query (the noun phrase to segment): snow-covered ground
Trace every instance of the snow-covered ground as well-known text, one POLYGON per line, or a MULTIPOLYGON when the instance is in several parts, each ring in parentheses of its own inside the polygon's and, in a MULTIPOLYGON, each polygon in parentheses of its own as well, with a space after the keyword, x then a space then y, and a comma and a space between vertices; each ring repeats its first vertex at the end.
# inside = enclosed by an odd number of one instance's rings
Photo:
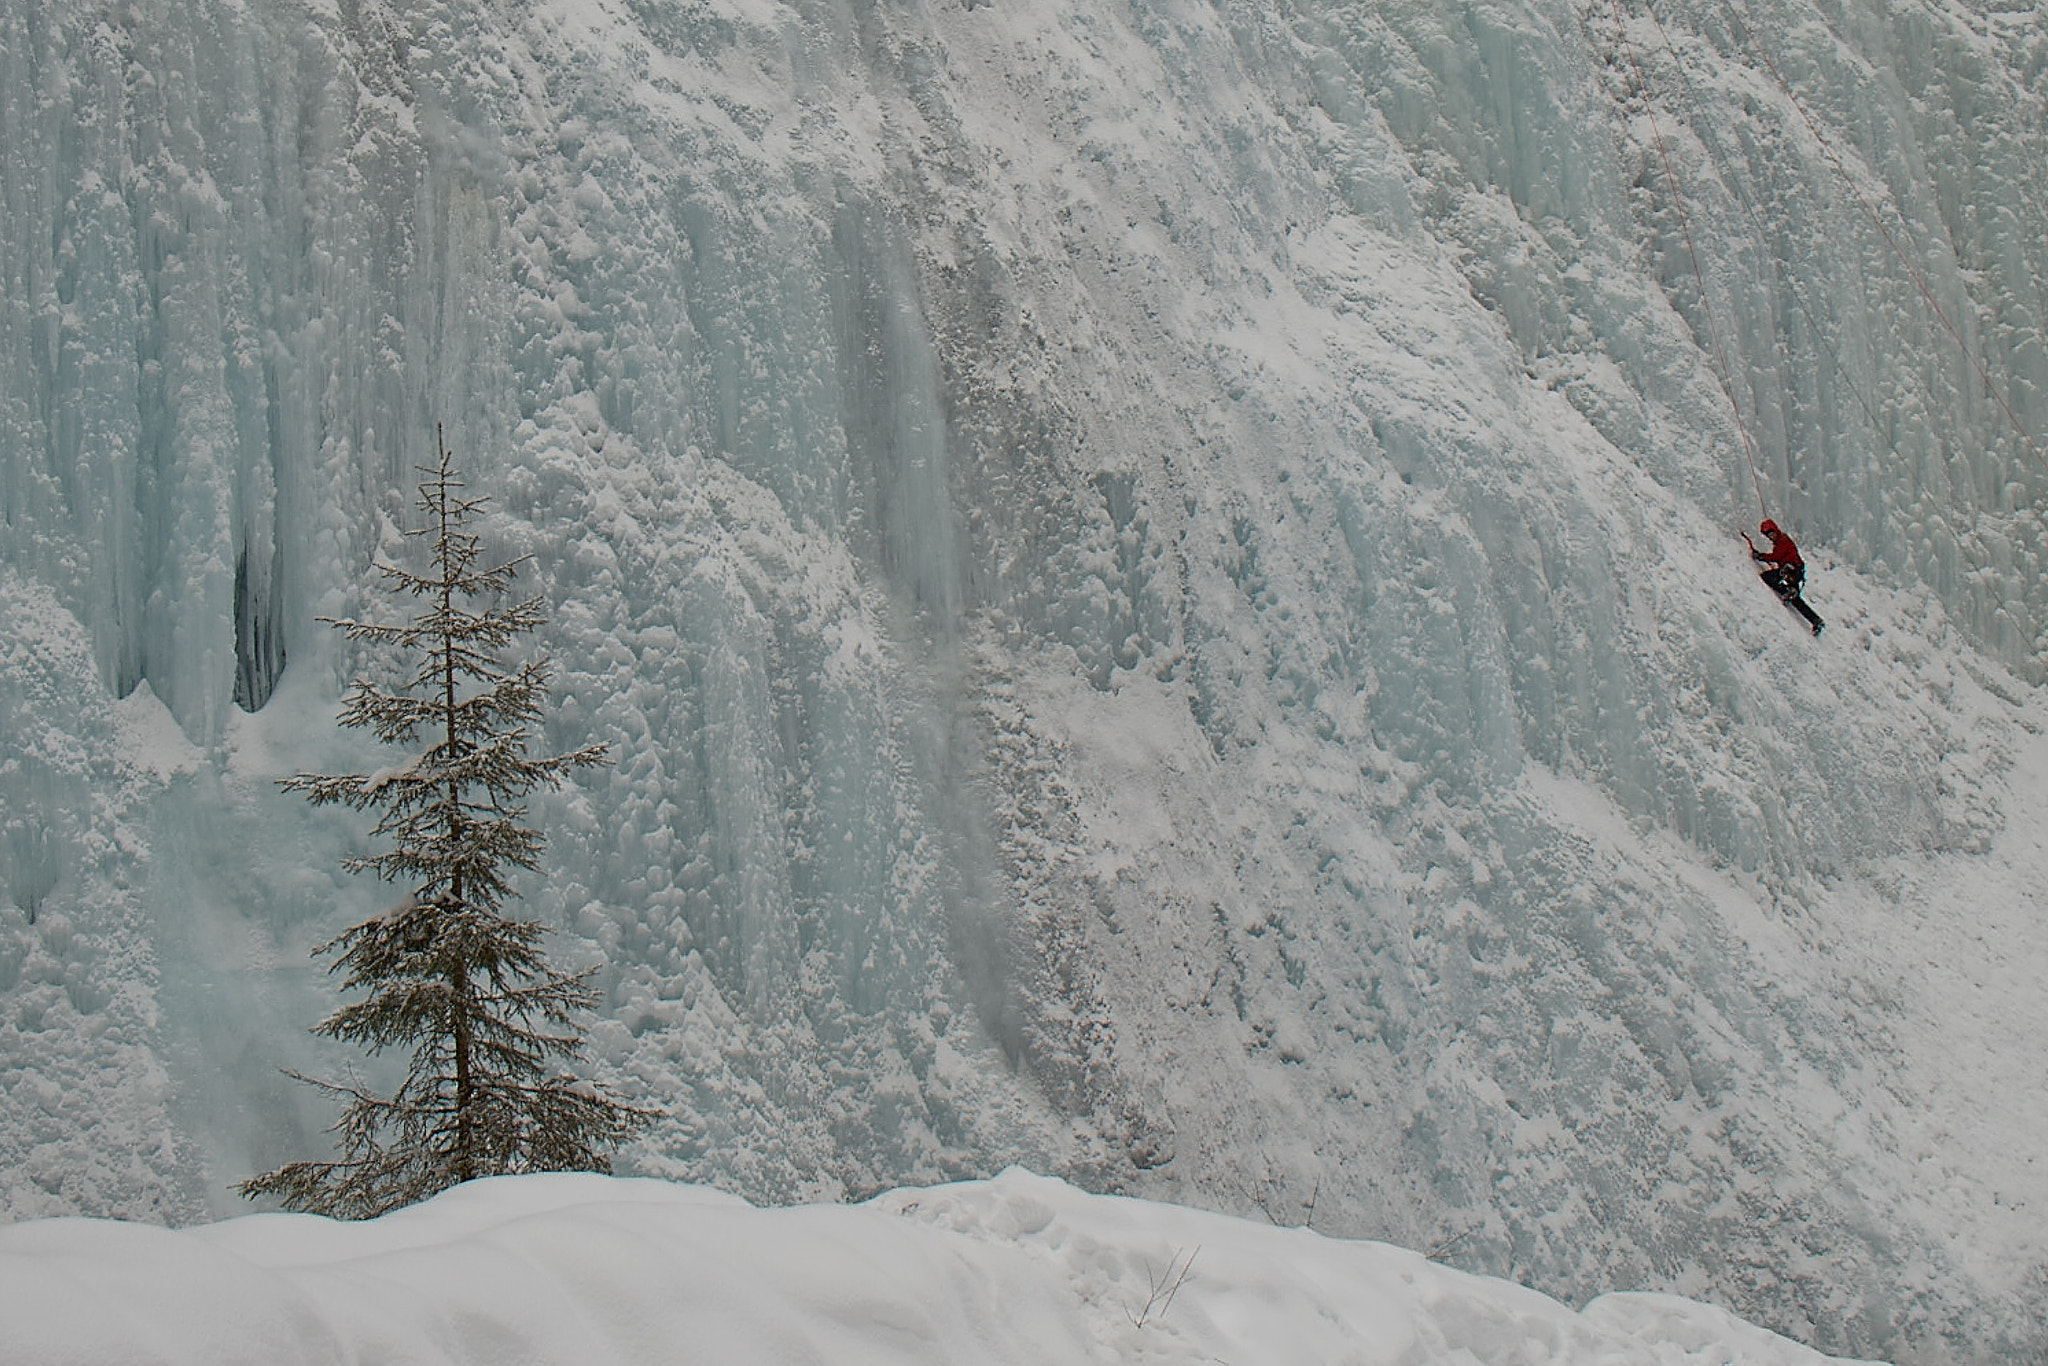
POLYGON ((890 1192, 860 1205, 758 1209, 707 1188, 582 1176, 503 1178, 473 1183, 379 1220, 354 1225, 295 1215, 261 1215, 180 1231, 102 1221, 49 1221, 0 1229, 0 1360, 61 1366, 328 1366, 367 1361, 415 1366, 637 1366, 709 1361, 725 1366, 1185 1366, 1469 1366, 1814 1366, 1831 1359, 1709 1307, 1664 1295, 1609 1295, 1576 1312, 1527 1288, 1447 1269, 1413 1252, 1129 1199, 1087 1195, 1059 1181, 1013 1169, 992 1180, 890 1192))
POLYGON ((1076 1183, 1421 1248, 1574 1302, 1649 1287, 1712 1300, 1826 1348, 1933 1362, 2027 1360, 2048 1345, 2047 1082, 2037 1058, 2048 965, 2042 530, 2048 423, 2048 9, 2019 0, 504 0, 0 0, 0 1218, 92 1213, 180 1224, 233 1212, 236 1179, 326 1149, 329 1112, 280 1067, 330 1074, 353 1060, 303 1032, 334 1000, 307 948, 388 901, 337 868, 364 830, 275 791, 295 770, 388 765, 330 724, 356 657, 315 618, 359 613, 439 421, 492 509, 492 544, 530 554, 560 688, 548 742, 610 741, 621 761, 539 808, 553 844, 527 899, 564 965, 600 968, 591 1066, 663 1116, 621 1166, 784 1204, 1033 1168, 1076 1183), (1768 509, 1801 539, 1828 634, 1814 641, 1758 587, 1735 533, 1768 509))

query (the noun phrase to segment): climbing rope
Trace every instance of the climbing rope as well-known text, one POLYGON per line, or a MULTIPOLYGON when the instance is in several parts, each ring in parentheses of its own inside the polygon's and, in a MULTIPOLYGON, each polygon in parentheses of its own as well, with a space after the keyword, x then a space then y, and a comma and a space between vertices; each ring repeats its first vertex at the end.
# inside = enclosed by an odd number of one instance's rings
MULTIPOLYGON (((1906 458, 1862 386, 1856 380, 1805 295, 1789 275, 1782 282, 1806 322, 1814 342, 1826 356, 1865 415, 1873 433, 1895 457, 1902 460, 1906 458)), ((1646 12, 1657 27, 1662 48, 1686 90, 1688 103, 1694 114, 1694 127, 1713 162, 1731 166, 1735 159, 1724 155, 1711 136, 1711 120, 1704 116, 1705 104, 1655 7, 1646 5, 1646 12)), ((1760 243, 1769 235, 1756 206, 1739 177, 1729 177, 1728 183, 1760 243)))
POLYGON ((1723 0, 1723 5, 1743 41, 1749 46, 1796 112, 1885 243, 1904 268, 1915 287, 1979 377, 1984 386, 2030 451, 2046 465, 2048 459, 1986 367, 1937 300, 1928 282, 1887 227, 1833 145, 1779 71, 1764 44, 1759 40, 1740 0, 1723 0))
POLYGON ((1627 19, 1619 0, 1611 0, 1620 39, 1644 99, 1644 105, 1672 200, 1678 215, 1681 231, 1696 282, 1708 334, 1710 353, 1718 382, 1734 417, 1735 425, 1761 513, 1769 514, 1756 457, 1727 367, 1697 251, 1690 230, 1690 223, 1680 185, 1650 99, 1648 82, 1628 34, 1627 19))

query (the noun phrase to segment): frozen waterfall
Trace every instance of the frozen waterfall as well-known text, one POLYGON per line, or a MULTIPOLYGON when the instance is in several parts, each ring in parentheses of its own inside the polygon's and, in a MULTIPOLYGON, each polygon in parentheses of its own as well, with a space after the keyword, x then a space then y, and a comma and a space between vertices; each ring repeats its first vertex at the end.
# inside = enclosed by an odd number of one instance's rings
POLYGON ((381 760, 331 723, 356 658, 315 618, 365 610, 370 557, 395 552, 436 421, 493 509, 493 546, 532 556, 561 687, 548 742, 611 741, 621 761, 546 805, 551 867, 526 898, 565 964, 603 962, 595 1066, 666 1116, 624 1166, 776 1203, 1036 1167, 1075 1183, 1406 1243, 1567 1298, 1661 1289, 1712 1300, 1823 1349, 1928 1361, 2016 1359, 2045 1345, 2048 1080, 2009 1041, 2046 1027, 2043 505, 2048 434, 2048 15, 2026 0, 614 0, 0 0, 0 1218, 79 1212, 179 1222, 232 1209, 231 1181, 325 1147, 326 1112, 277 1071, 348 1065, 304 1032, 334 999, 308 951, 385 894, 337 869, 365 830, 275 791, 280 775, 381 760), (1810 554, 1819 643, 1759 587, 1734 533, 1758 520, 1757 488, 1810 554))

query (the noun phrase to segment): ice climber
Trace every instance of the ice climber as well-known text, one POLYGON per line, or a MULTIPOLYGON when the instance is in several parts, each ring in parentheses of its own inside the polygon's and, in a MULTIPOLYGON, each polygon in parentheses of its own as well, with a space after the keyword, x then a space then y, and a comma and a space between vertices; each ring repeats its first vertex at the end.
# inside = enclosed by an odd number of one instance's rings
POLYGON ((1765 565, 1759 576, 1783 601, 1804 616, 1816 638, 1821 634, 1825 623, 1801 597, 1805 567, 1795 543, 1772 519, 1761 521, 1760 530, 1769 540, 1768 548, 1759 550, 1747 533, 1742 533, 1753 559, 1765 565))

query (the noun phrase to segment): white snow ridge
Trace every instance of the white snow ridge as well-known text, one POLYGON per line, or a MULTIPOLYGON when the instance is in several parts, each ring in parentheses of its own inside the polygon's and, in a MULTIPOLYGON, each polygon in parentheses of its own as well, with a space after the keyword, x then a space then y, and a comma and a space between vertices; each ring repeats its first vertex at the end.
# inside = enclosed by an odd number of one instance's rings
POLYGON ((1088 1194, 1015 1169, 993 1180, 889 1193, 865 1204, 758 1210, 706 1188, 585 1176, 498 1178, 472 1183, 396 1214, 355 1226, 299 1215, 261 1215, 174 1233, 139 1225, 67 1220, 0 1228, 0 1353, 44 1366, 89 1366, 146 1361, 167 1366, 332 1366, 365 1360, 495 1366, 511 1362, 596 1366, 715 1360, 725 1366, 1041 1366, 1092 1363, 1449 1366, 1476 1361, 1616 1366, 1816 1366, 1831 1359, 1704 1306, 1662 1295, 1608 1295, 1578 1313, 1523 1287, 1464 1274, 1387 1244, 1342 1242, 1177 1207, 1088 1194))
MULTIPOLYGON (((385 1262, 375 1289, 275 1262, 230 1319, 292 1338, 448 1358, 687 1325, 634 1240, 695 1248, 693 1226, 885 1228, 917 1269, 875 1280, 881 1244, 762 1275, 738 1361, 847 1318, 862 1353, 1002 1360, 1035 1334, 1113 1360, 1412 1359, 1734 1361, 1750 1339, 1717 1312, 1611 1294, 1684 1295, 1826 1352, 1915 1363, 2037 1362, 2048 1349, 2048 920, 2048 586, 2040 551, 2048 471, 2048 8, 2008 0, 0 0, 0 1213, 11 1245, 168 1302, 292 1220, 150 1232, 245 1213, 235 1182, 332 1149, 326 1099, 282 1074, 388 1069, 306 1033, 338 1000, 311 948, 406 895, 340 869, 371 846, 359 819, 276 790, 299 771, 392 774, 407 759, 333 725, 347 683, 394 666, 319 623, 376 609, 372 565, 406 557, 410 490, 441 423, 487 513, 477 526, 548 605, 549 751, 606 741, 619 760, 535 804, 551 844, 522 898, 558 967, 596 967, 589 1080, 660 1115, 617 1168, 745 1198, 572 1183, 467 1193, 367 1228, 280 1234, 286 1260, 432 1234, 465 1250, 385 1262), (464 1230, 525 1221, 614 1273, 581 1281, 564 1261, 492 1290, 464 1230), (1819 639, 1760 586, 1737 534, 1771 515, 1801 542, 1819 639), (1141 1285, 1202 1247, 1170 1311, 1132 1325, 1141 1285), (431 1266, 468 1309, 382 1299, 431 1266), (1371 1238, 1553 1298, 1481 1289, 1371 1238)), ((86 1352, 90 1320, 10 1317, 86 1352)), ((811 1235, 732 1234, 797 1258, 811 1235)))

